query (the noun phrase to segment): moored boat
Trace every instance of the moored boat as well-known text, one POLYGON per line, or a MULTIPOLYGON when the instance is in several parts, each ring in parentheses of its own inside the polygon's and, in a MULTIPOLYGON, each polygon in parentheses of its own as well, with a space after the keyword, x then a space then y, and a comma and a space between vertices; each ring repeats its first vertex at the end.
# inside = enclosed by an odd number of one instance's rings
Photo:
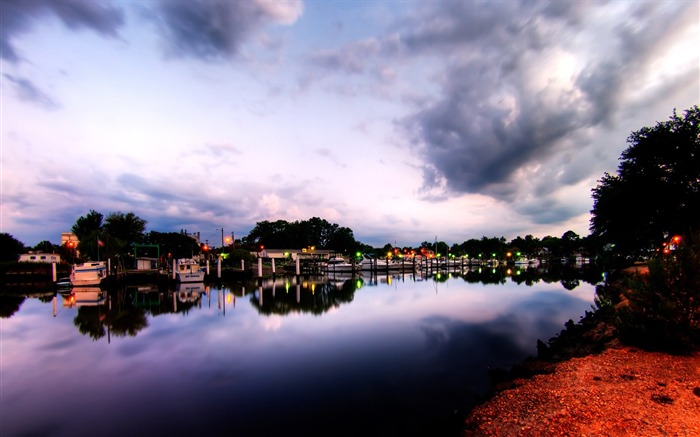
POLYGON ((71 286, 75 287, 88 286, 98 286, 107 274, 106 263, 103 261, 98 261, 96 262, 88 262, 73 265, 69 279, 71 286))
POLYGON ((342 273, 351 273, 355 272, 359 270, 359 266, 355 264, 349 263, 340 257, 331 257, 327 262, 325 268, 327 272, 331 273, 335 272, 342 273))
POLYGON ((384 258, 385 259, 372 258, 365 255, 360 263, 361 270, 366 271, 413 271, 417 266, 413 260, 396 260, 384 258))
POLYGON ((177 281, 182 282, 204 282, 205 272, 201 270, 199 264, 195 260, 191 259, 178 259, 176 263, 176 277, 177 281))

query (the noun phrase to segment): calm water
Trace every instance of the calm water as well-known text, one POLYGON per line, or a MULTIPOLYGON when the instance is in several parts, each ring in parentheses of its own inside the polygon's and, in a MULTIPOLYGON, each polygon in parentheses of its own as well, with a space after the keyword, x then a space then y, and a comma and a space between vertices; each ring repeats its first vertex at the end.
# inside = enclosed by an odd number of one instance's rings
POLYGON ((296 280, 292 278, 255 283, 159 292, 148 286, 112 291, 101 296, 93 292, 21 298, 2 296, 2 371, 0 436, 189 436, 444 435, 470 405, 490 389, 489 368, 508 367, 535 353, 537 339, 550 339, 570 319, 578 320, 593 303, 594 286, 584 281, 522 280, 523 276, 479 275, 475 272, 468 276, 444 275, 427 278, 404 276, 296 280))

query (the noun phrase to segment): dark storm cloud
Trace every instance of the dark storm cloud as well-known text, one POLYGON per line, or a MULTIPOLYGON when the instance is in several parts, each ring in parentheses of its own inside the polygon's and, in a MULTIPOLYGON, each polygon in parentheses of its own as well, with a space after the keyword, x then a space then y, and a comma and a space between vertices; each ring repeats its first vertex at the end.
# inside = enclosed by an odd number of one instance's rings
POLYGON ((443 176, 451 189, 460 192, 479 192, 506 199, 514 190, 508 185, 511 174, 527 162, 547 155, 556 141, 573 129, 586 125, 587 119, 579 114, 576 107, 549 107, 524 91, 503 88, 501 82, 510 78, 500 74, 491 67, 482 65, 466 65, 448 72, 443 98, 403 121, 404 125, 411 129, 414 141, 425 145, 424 155, 432 176, 428 183, 438 180, 435 173, 443 176), (490 103, 495 95, 507 93, 519 110, 517 115, 513 115, 513 108, 498 102, 490 103))
MULTIPOLYGON (((454 192, 486 194, 510 202, 518 192, 519 183, 514 176, 527 165, 543 162, 555 152, 563 140, 569 139, 581 130, 601 125, 612 125, 626 98, 627 83, 644 76, 654 56, 674 33, 668 29, 670 23, 682 24, 685 14, 682 8, 691 9, 693 5, 679 3, 676 9, 643 5, 632 9, 632 17, 623 19, 605 35, 609 40, 598 38, 594 29, 587 29, 587 47, 578 47, 582 22, 586 13, 598 5, 578 2, 540 3, 497 2, 478 6, 464 3, 439 4, 424 21, 402 39, 406 45, 421 53, 442 53, 453 58, 443 79, 441 96, 402 121, 404 126, 411 134, 413 141, 421 146, 429 178, 425 185, 443 183, 454 192), (559 48, 574 55, 583 66, 570 87, 533 86, 532 62, 541 59, 547 50, 559 48)), ((576 172, 578 178, 569 177, 568 183, 575 183, 591 174, 576 172)))
POLYGON ((37 20, 48 15, 56 16, 69 28, 73 29, 88 28, 104 36, 117 37, 117 30, 124 22, 124 16, 121 10, 105 2, 98 2, 79 0, 63 0, 59 1, 51 0, 3 0, 0 4, 0 58, 12 62, 19 62, 23 56, 14 49, 13 41, 18 34, 28 31, 37 24, 37 20))
MULTIPOLYGON (((394 69, 399 77, 421 78, 420 70, 428 73, 432 92, 423 92, 425 84, 415 83, 403 97, 415 106, 413 112, 397 120, 397 126, 406 134, 413 152, 423 161, 424 198, 437 202, 455 194, 478 193, 511 203, 515 209, 538 223, 559 223, 589 211, 591 206, 559 194, 561 188, 593 179, 609 168, 610 160, 601 165, 601 155, 607 155, 610 144, 595 142, 601 132, 613 132, 620 120, 666 96, 697 92, 697 68, 688 63, 690 71, 659 71, 659 58, 665 55, 668 48, 697 24, 698 2, 569 2, 512 1, 506 2, 427 2, 412 9, 386 33, 334 50, 327 50, 308 57, 309 63, 327 74, 313 77, 317 80, 331 80, 335 72, 345 84, 351 75, 372 78, 372 73, 386 67, 394 69), (649 82, 661 74, 665 77, 650 86, 649 82)), ((623 147, 627 132, 623 132, 618 142, 623 147)))
POLYGON ((36 104, 47 109, 54 109, 58 108, 58 104, 50 97, 33 84, 30 80, 13 76, 9 74, 2 75, 10 82, 15 90, 17 97, 21 100, 36 104))
POLYGON ((256 30, 273 21, 284 21, 296 17, 295 13, 300 12, 300 5, 294 2, 278 3, 290 7, 276 10, 266 7, 263 3, 254 1, 224 1, 194 0, 192 1, 165 1, 159 2, 155 13, 150 15, 157 23, 165 42, 168 55, 176 57, 189 57, 206 60, 229 59, 238 54, 242 45, 256 30), (293 9, 296 4, 298 9, 293 9))

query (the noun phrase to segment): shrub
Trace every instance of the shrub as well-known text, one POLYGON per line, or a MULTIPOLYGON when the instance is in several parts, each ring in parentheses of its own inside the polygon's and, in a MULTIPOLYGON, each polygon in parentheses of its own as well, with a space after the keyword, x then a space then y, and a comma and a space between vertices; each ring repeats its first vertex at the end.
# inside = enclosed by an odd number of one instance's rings
POLYGON ((649 263, 649 273, 645 275, 636 274, 628 279, 623 294, 627 301, 618 306, 616 325, 622 341, 655 350, 665 350, 673 352, 686 352, 700 346, 700 255, 697 244, 680 243, 675 251, 652 259, 649 263))

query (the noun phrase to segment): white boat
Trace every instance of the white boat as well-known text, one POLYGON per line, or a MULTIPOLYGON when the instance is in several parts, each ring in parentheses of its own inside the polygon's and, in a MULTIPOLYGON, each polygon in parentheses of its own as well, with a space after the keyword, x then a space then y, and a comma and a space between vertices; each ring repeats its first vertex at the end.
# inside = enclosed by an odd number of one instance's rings
POLYGON ((201 270, 199 264, 195 260, 183 258, 184 259, 178 259, 176 263, 176 280, 182 283, 187 282, 204 282, 205 272, 201 270))
POLYGON ((419 265, 415 264, 413 260, 400 260, 378 259, 369 257, 365 255, 360 263, 361 270, 366 271, 410 271, 419 265))
POLYGON ((360 269, 358 265, 349 263, 340 257, 331 257, 327 262, 325 268, 328 273, 351 273, 355 272, 360 269))
POLYGON ((106 276, 106 263, 102 260, 97 262, 89 262, 73 265, 71 273, 69 278, 70 282, 73 287, 90 286, 94 286, 99 285, 106 276))

